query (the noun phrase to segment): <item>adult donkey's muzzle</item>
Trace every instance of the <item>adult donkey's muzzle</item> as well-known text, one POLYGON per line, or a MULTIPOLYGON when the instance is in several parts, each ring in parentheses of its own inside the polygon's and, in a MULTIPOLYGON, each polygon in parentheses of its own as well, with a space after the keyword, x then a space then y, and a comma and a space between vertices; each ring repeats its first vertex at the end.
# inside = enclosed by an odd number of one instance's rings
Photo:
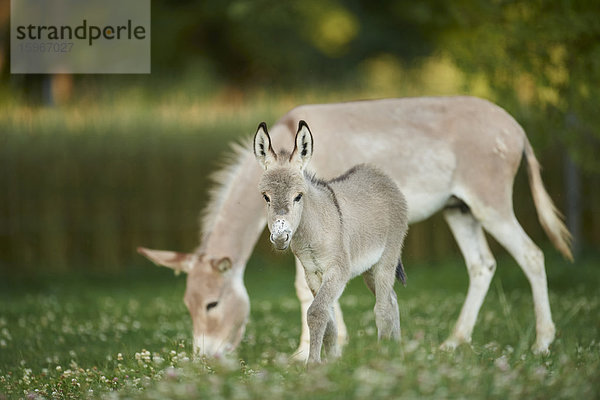
POLYGON ((270 240, 278 250, 283 250, 287 249, 291 240, 291 234, 292 232, 288 223, 288 222, 282 219, 277 219, 272 225, 270 230, 271 230, 270 240))

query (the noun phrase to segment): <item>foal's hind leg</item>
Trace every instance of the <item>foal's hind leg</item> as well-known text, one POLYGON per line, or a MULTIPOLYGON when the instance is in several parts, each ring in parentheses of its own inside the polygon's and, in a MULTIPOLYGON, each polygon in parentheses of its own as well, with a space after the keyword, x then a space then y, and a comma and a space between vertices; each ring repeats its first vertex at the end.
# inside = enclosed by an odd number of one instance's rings
POLYGON ((470 343, 471 335, 481 306, 486 295, 496 267, 496 263, 490 251, 481 225, 468 210, 464 211, 457 209, 449 209, 444 212, 444 216, 458 244, 466 263, 469 276, 469 286, 467 295, 459 316, 452 333, 442 344, 440 348, 450 350, 455 348, 462 343, 470 343))
POLYGON ((532 349, 537 353, 546 353, 555 336, 555 327, 551 317, 543 253, 526 234, 511 210, 509 216, 495 216, 482 221, 485 229, 496 238, 498 242, 504 246, 515 259, 529 280, 532 291, 536 321, 536 341, 532 349))
POLYGON ((400 340, 400 328, 399 313, 396 294, 393 287, 395 282, 395 268, 397 261, 392 263, 384 258, 371 268, 371 271, 366 272, 363 277, 368 287, 374 292, 376 299, 376 303, 374 309, 376 324, 378 331, 378 339, 389 339, 400 340))

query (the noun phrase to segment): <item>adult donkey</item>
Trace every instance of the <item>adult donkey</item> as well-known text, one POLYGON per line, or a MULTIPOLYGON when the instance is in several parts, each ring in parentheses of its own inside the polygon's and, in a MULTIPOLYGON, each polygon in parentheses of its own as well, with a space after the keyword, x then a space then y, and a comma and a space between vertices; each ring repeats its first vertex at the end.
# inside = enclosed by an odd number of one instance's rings
MULTIPOLYGON (((570 236, 542 182, 539 163, 521 126, 503 109, 487 101, 470 97, 392 99, 297 107, 286 114, 272 128, 270 133, 274 149, 294 147, 295 127, 299 120, 309 120, 320 146, 314 153, 311 164, 325 178, 335 177, 356 163, 373 163, 389 174, 403 190, 409 209, 409 223, 422 221, 441 209, 465 259, 470 280, 467 296, 454 329, 442 347, 450 349, 470 340, 475 321, 496 268, 496 263, 485 240, 484 230, 491 234, 517 261, 531 284, 536 321, 536 339, 533 352, 547 352, 555 334, 549 303, 543 253, 526 234, 515 217, 512 202, 513 181, 523 155, 527 165, 531 190, 540 223, 554 245, 566 258, 571 259, 570 236)), ((194 346, 201 354, 218 355, 236 347, 242 337, 249 311, 249 302, 243 279, 245 265, 260 234, 265 226, 262 199, 256 190, 262 171, 255 161, 252 148, 238 148, 235 162, 215 175, 216 188, 204 213, 201 243, 196 251, 190 254, 143 249, 139 251, 154 262, 188 273, 185 301, 193 321, 194 346)), ((297 356, 307 358, 309 344, 306 311, 312 299, 297 259, 296 287, 302 306, 303 333, 297 356)), ((338 315, 338 331, 343 337, 346 328, 338 315)))

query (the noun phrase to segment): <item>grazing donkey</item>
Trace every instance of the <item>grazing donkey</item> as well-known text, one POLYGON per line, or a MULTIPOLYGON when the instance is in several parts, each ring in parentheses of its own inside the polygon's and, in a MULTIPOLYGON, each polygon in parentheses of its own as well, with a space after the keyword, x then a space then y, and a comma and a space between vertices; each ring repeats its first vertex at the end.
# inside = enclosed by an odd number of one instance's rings
POLYGON ((292 154, 284 150, 274 153, 265 122, 260 124, 254 139, 254 152, 256 158, 265 171, 259 183, 259 189, 267 205, 267 225, 271 233, 270 240, 279 251, 290 247, 303 266, 307 283, 314 297, 307 314, 310 337, 309 362, 320 362, 322 345, 326 354, 334 356, 338 354, 334 306, 349 280, 362 274, 366 284, 376 297, 375 314, 379 338, 400 339, 399 312, 394 288, 395 276, 405 284, 405 274, 400 259, 402 246, 408 226, 406 200, 393 180, 375 167, 365 164, 357 165, 335 179, 323 181, 305 171, 313 153, 313 137, 306 123, 300 120, 292 154))
MULTIPOLYGON (((515 217, 512 200, 514 178, 522 159, 528 171, 530 187, 540 223, 554 245, 567 259, 572 259, 569 244, 569 234, 543 184, 537 159, 522 127, 505 110, 485 100, 472 97, 423 97, 377 100, 331 104, 302 105, 288 112, 271 127, 270 136, 275 147, 292 148, 298 120, 310 120, 320 147, 313 155, 311 164, 323 177, 335 177, 357 163, 371 163, 381 167, 401 187, 407 201, 409 225, 424 220, 438 211, 442 212, 465 260, 469 279, 468 292, 457 321, 442 347, 451 349, 470 340, 477 317, 496 269, 496 262, 489 248, 484 230, 496 239, 515 259, 529 281, 532 290, 537 334, 533 348, 534 352, 546 352, 556 335, 549 304, 543 253, 528 236, 515 217)), ((235 161, 214 175, 216 186, 204 211, 200 246, 192 253, 139 249, 143 254, 154 262, 188 274, 185 298, 193 323, 194 346, 198 352, 208 355, 219 355, 237 346, 243 334, 249 311, 249 302, 243 279, 246 264, 265 225, 262 200, 255 190, 262 172, 249 146, 236 148, 235 161)), ((297 272, 295 285, 302 305, 303 330, 297 357, 307 357, 309 342, 305 315, 313 296, 307 286, 302 267, 296 259, 297 272)), ((341 341, 345 338, 343 320, 339 312, 337 323, 341 341)))

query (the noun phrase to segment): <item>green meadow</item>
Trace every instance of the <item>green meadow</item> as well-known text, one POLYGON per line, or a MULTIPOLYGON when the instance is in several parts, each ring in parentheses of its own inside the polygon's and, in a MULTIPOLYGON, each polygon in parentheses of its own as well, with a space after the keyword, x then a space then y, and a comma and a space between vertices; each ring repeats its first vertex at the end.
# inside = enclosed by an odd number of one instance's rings
POLYGON ((461 260, 407 265, 408 287, 397 285, 402 327, 402 343, 387 342, 377 343, 373 312, 374 298, 358 278, 350 283, 341 299, 350 338, 340 359, 308 368, 289 359, 300 339, 299 306, 293 290, 293 265, 288 257, 268 258, 252 257, 245 278, 252 304, 251 320, 237 353, 221 361, 194 359, 192 352, 191 320, 182 301, 186 277, 175 277, 170 270, 140 263, 124 274, 114 275, 84 273, 30 278, 3 278, 0 297, 0 398, 182 398, 298 399, 305 398, 345 399, 434 398, 526 398, 595 399, 600 395, 600 306, 598 254, 588 254, 575 266, 566 264, 548 249, 547 264, 551 303, 558 334, 549 355, 535 356, 529 349, 536 335, 530 290, 524 276, 513 261, 501 255, 498 270, 478 319, 471 346, 463 345, 451 354, 437 349, 452 327, 466 293, 467 275, 461 260))

